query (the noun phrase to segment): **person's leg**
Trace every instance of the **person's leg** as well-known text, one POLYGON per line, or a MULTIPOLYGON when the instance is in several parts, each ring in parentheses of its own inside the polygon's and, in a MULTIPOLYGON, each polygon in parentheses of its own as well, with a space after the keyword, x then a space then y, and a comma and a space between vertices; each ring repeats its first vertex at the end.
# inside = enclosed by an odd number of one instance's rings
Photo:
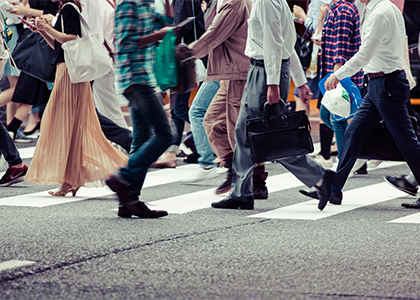
POLYGON ((15 76, 8 76, 7 78, 9 82, 9 88, 3 91, 1 91, 0 98, 0 106, 3 106, 11 102, 16 85, 19 77, 15 76))
POLYGON ((207 137, 203 124, 204 117, 209 106, 220 87, 219 81, 215 81, 213 82, 205 82, 201 85, 189 110, 189 117, 191 124, 192 137, 193 137, 195 146, 199 155, 198 161, 199 167, 180 180, 181 182, 188 183, 196 182, 198 181, 217 177, 216 163, 214 163, 214 154, 207 137))
POLYGON ((106 117, 102 115, 96 110, 101 127, 102 130, 107 139, 119 145, 123 148, 129 153, 133 138, 132 137, 132 133, 129 129, 121 127, 106 117))
POLYGON ((40 106, 38 105, 34 105, 36 106, 33 106, 29 113, 28 117, 28 121, 23 132, 25 135, 29 135, 33 134, 36 130, 40 128, 40 114, 39 116, 40 106))
POLYGON ((165 150, 169 145, 172 139, 171 130, 160 100, 157 96, 155 91, 152 87, 135 85, 133 91, 124 94, 130 102, 130 109, 132 114, 133 130, 133 143, 129 159, 127 166, 120 169, 119 173, 129 184, 129 193, 130 197, 136 199, 140 194, 148 168, 165 150), (152 129, 155 135, 152 135, 152 129))
POLYGON ((337 173, 333 183, 332 192, 340 193, 357 159, 358 155, 372 129, 381 121, 381 116, 370 98, 370 93, 365 96, 360 108, 357 111, 353 119, 344 134, 343 143, 340 160, 337 169, 337 173))
POLYGON ((219 81, 215 81, 211 82, 204 82, 199 89, 195 98, 190 108, 189 113, 189 117, 191 124, 191 130, 193 135, 194 141, 197 151, 200 156, 198 159, 198 163, 202 165, 214 165, 213 161, 214 159, 214 154, 209 142, 207 135, 204 128, 203 121, 204 117, 209 106, 220 87, 219 81))
POLYGON ((343 142, 345 130, 347 129, 348 125, 347 120, 337 121, 335 121, 333 116, 331 113, 330 117, 330 121, 331 125, 336 137, 337 149, 338 153, 337 158, 340 159, 340 156, 343 142))
POLYGON ((20 103, 16 113, 13 119, 7 126, 7 130, 12 132, 16 134, 16 133, 20 127, 23 121, 27 116, 32 107, 32 105, 20 103))
POLYGON ((371 94, 371 90, 375 90, 375 94, 372 99, 389 130, 397 146, 418 182, 420 181, 420 143, 417 139, 412 126, 407 109, 406 102, 409 101, 409 86, 404 73, 393 73, 380 78, 371 80, 368 86, 369 93, 371 94))
POLYGON ((128 127, 121 109, 119 101, 117 95, 115 84, 115 80, 114 71, 111 72, 102 77, 95 80, 92 87, 92 91, 94 103, 97 110, 100 114, 108 119, 121 128, 128 129, 128 127))
POLYGON ((9 166, 6 172, 0 180, 0 187, 8 186, 15 183, 21 182, 26 174, 28 167, 24 165, 18 151, 16 147, 3 124, 0 121, 0 154, 2 154, 7 162, 9 166))

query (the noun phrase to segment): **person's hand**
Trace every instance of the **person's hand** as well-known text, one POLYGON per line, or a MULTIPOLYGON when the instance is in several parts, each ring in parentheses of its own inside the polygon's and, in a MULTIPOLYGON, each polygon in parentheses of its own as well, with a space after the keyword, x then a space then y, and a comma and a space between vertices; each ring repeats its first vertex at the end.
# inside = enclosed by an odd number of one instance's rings
POLYGON ((41 32, 46 31, 51 28, 51 26, 48 22, 47 18, 43 17, 45 16, 40 16, 35 19, 35 25, 37 29, 37 30, 41 32))
POLYGON ((298 87, 298 96, 301 100, 302 102, 305 106, 308 105, 311 100, 312 100, 313 94, 307 84, 305 84, 303 85, 298 87))
POLYGON ((203 13, 206 11, 207 7, 207 2, 203 0, 202 2, 201 0, 201 8, 203 13))
POLYGON ((327 80, 326 80, 324 85, 326 90, 331 90, 335 89, 340 81, 338 80, 334 74, 331 74, 327 80))
POLYGON ((300 6, 296 5, 293 6, 293 11, 294 17, 295 17, 299 19, 299 21, 304 22, 307 18, 307 16, 305 12, 300 6))
POLYGON ((270 105, 272 105, 280 102, 280 90, 279 85, 277 85, 273 84, 275 85, 270 85, 268 86, 267 95, 267 100, 270 105))
POLYGON ((27 17, 32 17, 30 13, 30 8, 26 6, 21 5, 18 3, 12 2, 13 6, 13 8, 7 11, 10 13, 18 15, 29 16, 27 17))
POLYGON ((313 42, 316 46, 321 47, 322 45, 322 41, 318 39, 312 39, 313 42))
POLYGON ((47 20, 48 24, 50 24, 52 27, 52 21, 54 20, 55 16, 51 14, 47 14, 42 16, 47 20))
POLYGON ((165 27, 161 28, 159 31, 155 32, 158 34, 159 38, 159 40, 163 39, 163 38, 166 34, 168 31, 168 30, 172 29, 176 31, 177 30, 176 27, 165 27))
POLYGON ((326 14, 329 9, 330 5, 331 4, 326 3, 322 5, 320 9, 319 19, 325 20, 324 19, 326 14))

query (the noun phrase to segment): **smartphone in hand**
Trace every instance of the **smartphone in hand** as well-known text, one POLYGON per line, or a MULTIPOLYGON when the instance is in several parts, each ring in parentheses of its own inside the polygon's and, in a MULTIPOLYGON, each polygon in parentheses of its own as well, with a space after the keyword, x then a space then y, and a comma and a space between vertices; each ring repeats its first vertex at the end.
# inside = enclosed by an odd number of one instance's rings
POLYGON ((37 29, 36 28, 35 24, 34 24, 23 18, 19 17, 17 18, 22 21, 22 23, 28 26, 33 29, 37 29))

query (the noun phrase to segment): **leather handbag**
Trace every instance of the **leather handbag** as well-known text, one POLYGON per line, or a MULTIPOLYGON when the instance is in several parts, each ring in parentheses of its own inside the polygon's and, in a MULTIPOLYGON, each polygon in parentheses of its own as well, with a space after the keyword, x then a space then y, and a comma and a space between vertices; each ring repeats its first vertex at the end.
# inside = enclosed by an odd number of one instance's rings
MULTIPOLYGON (((358 156, 359 158, 370 159, 384 160, 397 161, 405 161, 398 148, 390 132, 385 123, 382 120, 372 131, 369 135, 366 142, 362 148, 358 156)), ((420 141, 420 131, 418 121, 414 116, 409 116, 414 130, 418 140, 420 141)))
POLYGON ((12 56, 18 68, 23 72, 45 82, 54 82, 55 78, 56 66, 52 65, 54 61, 54 51, 39 33, 35 33, 26 28, 21 31, 21 32, 15 47, 12 53, 12 56))
POLYGON ((295 44, 295 48, 296 52, 298 55, 302 65, 303 69, 305 70, 310 66, 312 53, 313 46, 313 42, 311 39, 312 34, 310 30, 306 29, 305 33, 302 36, 302 37, 297 34, 297 39, 295 44))
POLYGON ((179 63, 178 72, 178 84, 172 89, 179 94, 190 92, 196 88, 196 79, 195 62, 196 58, 193 55, 192 51, 187 45, 182 43, 176 46, 175 53, 177 59, 179 63))
POLYGON ((271 106, 266 102, 263 109, 263 116, 250 119, 246 121, 247 138, 250 145, 252 160, 254 163, 258 163, 267 161, 271 161, 283 158, 306 154, 314 151, 312 139, 310 133, 310 123, 305 111, 288 112, 283 101, 281 101, 282 105, 275 105, 271 106), (269 109, 278 111, 281 113, 269 114, 269 109))
MULTIPOLYGON (((78 7, 73 3, 68 2, 64 5, 72 5, 79 13, 82 29, 82 33, 85 29, 86 34, 80 38, 75 39, 62 44, 62 48, 64 51, 64 57, 70 78, 71 83, 89 82, 102 77, 107 74, 113 69, 112 60, 107 50, 102 41, 100 41, 99 36, 91 32, 88 25, 80 13, 78 7)), ((62 25, 62 30, 64 33, 64 24, 63 19, 61 19, 62 25)))

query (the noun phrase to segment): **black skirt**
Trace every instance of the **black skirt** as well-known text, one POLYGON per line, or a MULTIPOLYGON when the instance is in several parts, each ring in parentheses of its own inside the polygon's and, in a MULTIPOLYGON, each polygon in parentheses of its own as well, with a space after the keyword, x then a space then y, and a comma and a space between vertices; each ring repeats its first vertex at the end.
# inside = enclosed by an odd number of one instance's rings
POLYGON ((42 81, 27 74, 23 72, 21 72, 12 98, 12 102, 18 103, 22 103, 32 105, 38 105, 45 104, 48 102, 51 92, 48 88, 47 83, 42 81))

